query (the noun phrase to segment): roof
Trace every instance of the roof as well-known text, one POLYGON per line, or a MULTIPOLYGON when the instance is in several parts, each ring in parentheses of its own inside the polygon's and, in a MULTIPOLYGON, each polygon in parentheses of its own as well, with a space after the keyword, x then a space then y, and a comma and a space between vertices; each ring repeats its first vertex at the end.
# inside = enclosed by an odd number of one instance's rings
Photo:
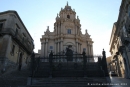
POLYGON ((14 13, 18 18, 23 26, 27 32, 28 34, 31 38, 33 41, 33 39, 25 26, 17 12, 18 11, 12 10, 7 10, 9 11, 0 12, 0 15, 11 13, 14 13))

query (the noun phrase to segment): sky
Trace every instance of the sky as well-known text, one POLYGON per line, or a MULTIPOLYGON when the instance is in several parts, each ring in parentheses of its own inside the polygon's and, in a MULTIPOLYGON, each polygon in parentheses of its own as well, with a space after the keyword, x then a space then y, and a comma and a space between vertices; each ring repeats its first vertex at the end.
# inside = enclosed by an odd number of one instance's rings
MULTIPOLYGON (((80 21, 81 25, 81 30, 84 35, 86 29, 94 42, 93 45, 93 50, 95 55, 103 54, 102 53, 103 47, 106 52, 106 57, 110 56, 110 52, 109 51, 110 47, 109 44, 113 23, 116 22, 119 14, 119 9, 121 4, 121 0, 68 0, 69 7, 70 5, 72 9, 75 9, 76 15, 79 16, 80 21)), ((53 32, 54 28, 54 24, 57 13, 59 13, 61 9, 61 7, 64 8, 67 3, 67 0, 0 0, 0 12, 3 12, 9 10, 16 10, 20 17, 30 34, 34 40, 35 47, 34 51, 37 52, 38 52, 39 49, 41 49, 41 44, 40 39, 46 30, 48 25, 51 32, 53 32)))

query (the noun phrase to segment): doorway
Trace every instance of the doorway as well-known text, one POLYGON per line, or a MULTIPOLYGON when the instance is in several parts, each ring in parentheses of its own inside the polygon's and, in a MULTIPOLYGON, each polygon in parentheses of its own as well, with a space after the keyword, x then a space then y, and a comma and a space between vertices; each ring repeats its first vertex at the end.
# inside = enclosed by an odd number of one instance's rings
POLYGON ((22 65, 22 58, 23 54, 21 53, 20 52, 19 61, 18 69, 20 72, 22 65))

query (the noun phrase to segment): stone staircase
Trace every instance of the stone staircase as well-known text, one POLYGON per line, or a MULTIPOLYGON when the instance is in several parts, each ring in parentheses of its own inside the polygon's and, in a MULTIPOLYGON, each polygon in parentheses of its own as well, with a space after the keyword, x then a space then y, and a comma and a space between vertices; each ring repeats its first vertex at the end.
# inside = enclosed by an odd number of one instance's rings
POLYGON ((59 63, 57 62, 53 63, 52 70, 52 77, 50 77, 50 66, 48 62, 41 62, 39 65, 38 69, 33 78, 32 79, 32 83, 29 82, 31 82, 31 78, 29 77, 28 83, 28 87, 108 87, 105 85, 100 85, 98 84, 106 83, 108 82, 106 78, 105 76, 104 78, 103 72, 100 67, 98 63, 92 62, 94 63, 87 63, 86 66, 86 76, 84 76, 83 63, 79 63, 75 64, 74 62, 63 63, 59 63))
MULTIPOLYGON (((59 63, 61 64, 57 63, 54 63, 53 65, 52 72, 52 76, 55 77, 84 77, 84 75, 83 64, 79 63, 78 62, 76 66, 78 67, 75 67, 75 65, 72 61, 71 63, 59 63)), ((85 66, 87 67, 86 72, 87 77, 103 77, 103 71, 101 70, 99 65, 97 64, 99 63, 89 63, 85 66)), ((37 77, 49 77, 50 74, 48 73, 50 72, 49 63, 45 62, 44 63, 40 63, 38 70, 34 76, 37 77)))
POLYGON ((22 69, 21 71, 15 70, 13 70, 8 73, 6 73, 0 76, 0 87, 26 87, 27 83, 27 79, 30 74, 30 70, 26 68, 22 69))

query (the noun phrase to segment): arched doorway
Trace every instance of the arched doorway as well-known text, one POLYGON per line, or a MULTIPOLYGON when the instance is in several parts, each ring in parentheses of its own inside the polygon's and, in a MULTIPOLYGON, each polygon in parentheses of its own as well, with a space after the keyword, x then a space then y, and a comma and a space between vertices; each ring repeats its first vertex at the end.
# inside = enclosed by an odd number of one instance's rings
POLYGON ((72 50, 74 53, 76 50, 75 45, 71 42, 66 42, 68 43, 64 44, 64 50, 65 52, 67 47, 68 48, 72 50))

